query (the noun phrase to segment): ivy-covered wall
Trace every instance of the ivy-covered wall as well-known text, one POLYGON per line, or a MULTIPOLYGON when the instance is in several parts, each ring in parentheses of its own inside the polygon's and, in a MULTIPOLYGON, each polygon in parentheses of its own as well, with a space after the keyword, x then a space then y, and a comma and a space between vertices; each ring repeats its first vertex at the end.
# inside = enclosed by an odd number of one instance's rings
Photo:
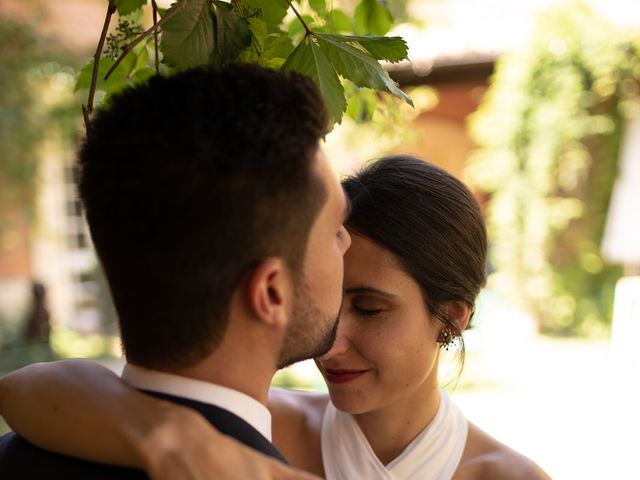
POLYGON ((467 177, 471 183, 491 194, 487 221, 492 244, 493 285, 521 307, 533 313, 543 331, 559 334, 596 334, 605 331, 611 317, 614 286, 621 273, 621 267, 607 264, 601 255, 600 248, 611 191, 617 173, 620 139, 626 120, 640 110, 640 36, 637 31, 625 31, 610 25, 582 4, 574 3, 540 17, 528 45, 503 57, 499 62, 485 100, 470 122, 472 135, 479 148, 470 161, 467 177))

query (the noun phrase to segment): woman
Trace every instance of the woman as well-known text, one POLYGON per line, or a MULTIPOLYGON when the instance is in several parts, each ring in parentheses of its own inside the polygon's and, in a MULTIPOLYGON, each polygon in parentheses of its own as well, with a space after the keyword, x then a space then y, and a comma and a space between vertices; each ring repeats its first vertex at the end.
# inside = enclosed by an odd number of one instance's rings
MULTIPOLYGON (((461 182, 437 167, 410 157, 386 157, 342 182, 353 206, 347 226, 352 236, 352 246, 345 256, 345 296, 336 342, 330 351, 315 362, 327 382, 329 395, 272 389, 269 406, 273 415, 273 442, 293 465, 331 479, 548 479, 538 466, 469 423, 438 386, 438 351, 458 340, 464 353, 461 333, 469 324, 476 297, 485 283, 486 233, 476 200, 461 182)), ((97 366, 83 364, 39 367, 21 377, 20 372, 4 385, 2 412, 18 432, 49 449, 101 461, 144 467, 156 478, 171 478, 157 465, 168 465, 166 457, 174 455, 176 443, 185 456, 192 455, 192 432, 205 430, 201 438, 214 435, 202 426, 197 416, 130 390, 114 376, 97 366), (147 424, 148 412, 181 412, 161 424, 147 424), (81 431, 73 431, 63 418, 79 418, 83 419, 81 431), (43 430, 35 409, 45 418, 53 408, 57 414, 43 420, 51 427, 43 430), (18 404, 30 415, 14 413, 18 404), (166 441, 171 448, 157 447, 166 441)), ((222 461, 211 458, 215 466, 222 461)))

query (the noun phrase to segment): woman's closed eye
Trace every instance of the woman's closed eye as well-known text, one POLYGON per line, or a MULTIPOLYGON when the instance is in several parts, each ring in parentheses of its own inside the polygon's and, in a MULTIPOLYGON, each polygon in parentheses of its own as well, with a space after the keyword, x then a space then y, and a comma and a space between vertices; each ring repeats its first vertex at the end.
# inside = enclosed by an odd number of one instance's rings
POLYGON ((353 310, 359 315, 363 315, 366 317, 372 317, 381 313, 386 309, 371 305, 352 305, 353 310))
MULTIPOLYGON (((345 290, 346 296, 346 303, 354 314, 365 317, 370 317, 387 313, 395 308, 395 303, 391 300, 387 298, 383 298, 383 294, 376 291, 370 293, 367 291, 360 293, 353 290, 371 290, 373 289, 351 288, 347 287, 345 290)), ((392 295, 384 294, 387 297, 392 295)))
POLYGON ((357 306, 354 305, 353 308, 359 315, 368 316, 374 316, 384 311, 384 309, 376 309, 364 308, 357 306))

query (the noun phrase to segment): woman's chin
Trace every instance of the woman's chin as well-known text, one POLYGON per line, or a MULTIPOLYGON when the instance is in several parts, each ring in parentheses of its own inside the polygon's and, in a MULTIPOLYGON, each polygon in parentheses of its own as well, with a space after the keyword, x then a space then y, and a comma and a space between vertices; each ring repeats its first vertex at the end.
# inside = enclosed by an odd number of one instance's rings
POLYGON ((357 415, 367 413, 372 410, 370 400, 362 397, 363 396, 352 394, 346 394, 343 392, 335 392, 330 389, 329 390, 331 401, 335 408, 339 411, 353 415, 357 415))

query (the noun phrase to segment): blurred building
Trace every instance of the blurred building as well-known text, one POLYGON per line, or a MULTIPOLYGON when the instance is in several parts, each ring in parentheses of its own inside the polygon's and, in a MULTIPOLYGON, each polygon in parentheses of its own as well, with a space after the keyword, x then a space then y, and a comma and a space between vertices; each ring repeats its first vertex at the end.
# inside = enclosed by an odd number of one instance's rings
MULTIPOLYGON (((24 321, 31 299, 31 281, 36 280, 43 283, 47 290, 47 299, 53 323, 88 330, 96 328, 99 322, 97 306, 99 294, 95 278, 96 264, 75 192, 73 163, 75 155, 75 137, 55 124, 47 125, 44 140, 38 149, 40 168, 37 181, 38 195, 33 212, 23 205, 3 204, 0 209, 0 319, 19 328, 19 323, 24 321)), ((96 34, 104 17, 104 2, 100 0, 68 0, 64 2, 48 2, 40 0, 0 0, 0 16, 29 25, 34 28, 43 41, 55 43, 80 65, 95 47, 96 34)), ((43 74, 50 76, 52 87, 42 92, 42 104, 54 104, 59 95, 71 95, 73 77, 69 70, 55 63, 42 65, 43 74)))

